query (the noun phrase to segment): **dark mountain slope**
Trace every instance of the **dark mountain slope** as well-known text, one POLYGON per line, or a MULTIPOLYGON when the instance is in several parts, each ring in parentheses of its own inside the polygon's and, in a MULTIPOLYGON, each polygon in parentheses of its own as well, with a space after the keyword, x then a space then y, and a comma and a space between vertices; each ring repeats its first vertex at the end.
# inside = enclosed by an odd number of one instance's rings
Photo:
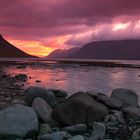
POLYGON ((65 50, 59 49, 55 50, 49 54, 46 58, 54 59, 59 58, 65 58, 70 55, 77 51, 79 48, 72 48, 67 50, 63 49, 65 50))
POLYGON ((35 57, 33 56, 28 54, 17 48, 13 45, 11 44, 2 37, 2 35, 0 35, 0 57, 35 57))
POLYGON ((72 54, 67 57, 70 58, 87 59, 113 59, 130 60, 140 60, 140 40, 118 40, 114 41, 103 41, 93 42, 85 45, 79 49, 79 50, 72 54))

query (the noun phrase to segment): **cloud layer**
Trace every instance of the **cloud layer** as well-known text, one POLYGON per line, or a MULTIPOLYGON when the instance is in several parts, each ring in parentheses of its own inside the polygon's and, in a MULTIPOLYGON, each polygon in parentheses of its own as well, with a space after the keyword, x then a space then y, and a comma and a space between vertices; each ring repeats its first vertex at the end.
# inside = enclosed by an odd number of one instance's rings
POLYGON ((44 47, 44 51, 48 49, 49 51, 45 53, 47 53, 55 48, 63 48, 65 47, 80 46, 89 41, 98 40, 122 39, 131 38, 140 38, 140 21, 139 23, 140 15, 140 0, 78 0, 42 0, 27 0, 29 1, 21 0, 4 0, 0 2, 0 10, 1 8, 0 17, 0 32, 14 43, 20 47, 19 41, 27 43, 21 43, 27 45, 22 47, 22 49, 26 48, 26 51, 31 48, 32 45, 28 45, 28 42, 34 44, 38 43, 39 45, 33 47, 44 47), (123 28, 127 23, 129 23, 127 27, 123 28), (115 26, 117 30, 114 30, 115 26))

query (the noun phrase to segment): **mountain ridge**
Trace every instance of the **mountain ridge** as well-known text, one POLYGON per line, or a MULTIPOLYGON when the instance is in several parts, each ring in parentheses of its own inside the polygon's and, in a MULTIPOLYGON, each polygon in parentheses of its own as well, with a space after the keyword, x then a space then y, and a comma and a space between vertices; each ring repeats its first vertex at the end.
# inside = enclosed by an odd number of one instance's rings
POLYGON ((98 41, 89 43, 80 48, 79 50, 68 56, 68 58, 81 59, 110 59, 115 60, 119 59, 126 60, 140 60, 140 39, 130 39, 126 40, 122 40, 104 41, 98 41))
POLYGON ((24 57, 31 58, 36 56, 33 56, 29 54, 28 54, 25 52, 19 49, 10 43, 6 40, 4 38, 1 34, 0 37, 0 57, 24 57))
POLYGON ((76 48, 64 49, 57 49, 52 52, 47 56, 45 57, 51 59, 62 58, 66 58, 67 57, 79 49, 78 47, 74 47, 76 48))

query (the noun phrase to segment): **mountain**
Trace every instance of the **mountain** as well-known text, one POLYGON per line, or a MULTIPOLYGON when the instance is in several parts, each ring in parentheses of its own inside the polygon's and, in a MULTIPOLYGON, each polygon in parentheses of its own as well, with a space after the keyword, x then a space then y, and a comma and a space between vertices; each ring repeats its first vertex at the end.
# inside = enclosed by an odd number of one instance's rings
POLYGON ((2 35, 0 35, 0 57, 35 57, 33 56, 28 54, 17 48, 13 45, 9 43, 9 42, 4 39, 2 35))
POLYGON ((72 54, 69 55, 68 58, 88 59, 104 59, 127 60, 140 60, 140 40, 117 40, 115 41, 102 41, 92 42, 85 45, 78 50, 72 54))
POLYGON ((69 50, 63 49, 57 49, 50 53, 46 58, 52 59, 61 58, 65 58, 77 51, 79 48, 75 47, 76 48, 67 49, 69 50))

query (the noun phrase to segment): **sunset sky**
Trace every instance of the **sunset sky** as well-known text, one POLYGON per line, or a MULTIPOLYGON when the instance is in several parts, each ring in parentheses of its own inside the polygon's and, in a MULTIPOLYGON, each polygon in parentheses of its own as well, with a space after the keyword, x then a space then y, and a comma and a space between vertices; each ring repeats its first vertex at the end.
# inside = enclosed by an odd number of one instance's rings
POLYGON ((64 48, 79 47, 91 41, 104 40, 126 39, 135 38, 140 38, 140 0, 0 0, 0 32, 6 39, 19 48, 31 54, 39 56, 45 56, 49 53, 55 49, 60 48, 64 48))

